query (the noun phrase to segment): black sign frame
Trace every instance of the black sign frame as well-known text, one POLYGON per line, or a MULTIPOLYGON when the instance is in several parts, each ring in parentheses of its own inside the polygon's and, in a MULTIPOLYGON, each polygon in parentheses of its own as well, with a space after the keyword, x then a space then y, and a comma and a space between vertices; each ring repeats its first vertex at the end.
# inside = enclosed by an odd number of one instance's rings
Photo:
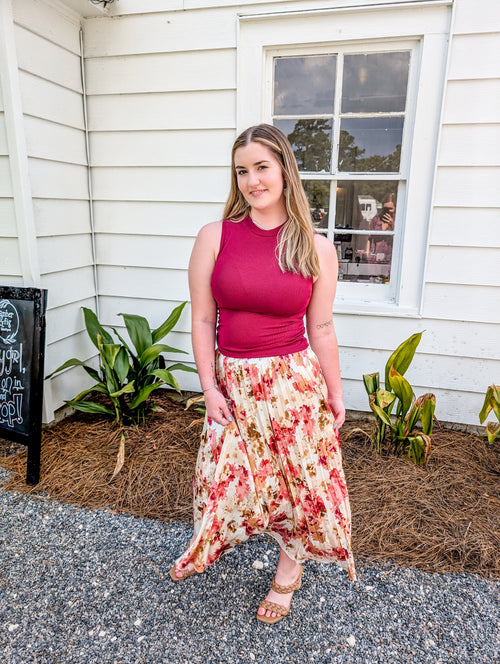
MULTIPOLYGON (((47 293, 47 289, 6 287, 0 285, 0 303, 6 301, 32 303, 32 311, 27 312, 33 317, 30 323, 30 337, 23 340, 29 348, 22 348, 21 355, 29 359, 24 368, 24 372, 29 372, 26 383, 29 392, 26 411, 28 422, 26 426, 25 418, 20 418, 23 424, 22 431, 14 425, 5 424, 0 420, 0 437, 18 443, 28 446, 26 482, 30 485, 38 485, 40 474, 40 459, 41 443, 45 341, 47 293)), ((6 369, 5 364, 6 352, 15 334, 11 334, 7 342, 0 332, 0 372, 5 376, 6 369)), ((12 368, 11 362, 7 367, 11 372, 12 368)), ((13 303, 12 308, 17 312, 13 303)))

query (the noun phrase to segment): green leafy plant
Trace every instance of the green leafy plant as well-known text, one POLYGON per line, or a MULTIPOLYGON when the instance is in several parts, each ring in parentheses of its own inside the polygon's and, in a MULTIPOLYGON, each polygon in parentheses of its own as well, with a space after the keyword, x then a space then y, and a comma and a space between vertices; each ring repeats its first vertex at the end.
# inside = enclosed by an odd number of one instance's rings
POLYGON ((111 327, 119 343, 103 327, 92 310, 83 307, 86 329, 91 340, 99 352, 99 370, 94 369, 75 357, 67 361, 46 378, 72 366, 80 366, 97 382, 92 387, 83 391, 72 400, 66 402, 77 410, 114 416, 116 422, 124 425, 144 423, 147 411, 154 408, 148 400, 152 392, 163 385, 168 385, 180 393, 180 388, 172 372, 178 370, 197 372, 193 368, 178 362, 167 367, 161 353, 184 353, 186 352, 159 342, 174 328, 186 304, 185 302, 173 309, 167 319, 156 329, 152 329, 145 317, 131 314, 120 314, 123 318, 131 343, 130 347, 115 329, 111 327), (89 400, 91 394, 102 394, 109 400, 108 404, 89 400))
POLYGON ((417 465, 425 464, 430 451, 435 407, 435 395, 428 393, 416 398, 411 386, 404 376, 412 361, 417 347, 421 339, 422 333, 417 333, 405 340, 391 355, 385 366, 385 389, 380 386, 379 372, 363 375, 363 381, 369 397, 369 405, 375 416, 376 422, 375 448, 379 454, 388 427, 390 431, 391 450, 398 455, 406 453, 407 458, 412 458, 417 465), (417 422, 421 422, 421 429, 417 429, 417 422), (395 408, 394 418, 390 416, 395 408))
POLYGON ((493 411, 497 418, 498 422, 488 422, 486 426, 487 437, 490 444, 493 443, 500 431, 500 386, 493 384, 487 390, 482 408, 479 414, 479 417, 481 424, 485 421, 490 412, 493 411))

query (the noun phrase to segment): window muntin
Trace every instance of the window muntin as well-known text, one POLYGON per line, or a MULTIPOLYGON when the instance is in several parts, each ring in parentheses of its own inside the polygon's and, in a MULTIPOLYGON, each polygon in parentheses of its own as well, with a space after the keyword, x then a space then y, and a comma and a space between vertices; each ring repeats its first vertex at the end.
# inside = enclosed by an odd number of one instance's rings
POLYGON ((278 56, 274 58, 273 123, 288 136, 296 156, 305 190, 311 205, 311 213, 317 229, 334 242, 339 256, 339 280, 365 284, 394 284, 398 276, 392 271, 393 255, 397 250, 401 230, 396 207, 398 190, 405 190, 406 175, 401 161, 411 52, 407 50, 371 53, 343 53, 340 48, 338 53, 326 55, 278 56), (393 215, 392 220, 383 209, 384 224, 380 218, 386 199, 393 215), (314 107, 314 99, 321 99, 318 107, 314 107))

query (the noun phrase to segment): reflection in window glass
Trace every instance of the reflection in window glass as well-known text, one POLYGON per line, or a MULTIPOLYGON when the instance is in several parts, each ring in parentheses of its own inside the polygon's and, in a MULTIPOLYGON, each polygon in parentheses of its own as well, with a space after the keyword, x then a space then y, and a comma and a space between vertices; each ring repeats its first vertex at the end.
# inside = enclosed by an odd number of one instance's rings
POLYGON ((395 172, 399 171, 403 125, 404 119, 400 117, 374 117, 370 118, 342 118, 341 123, 339 153, 339 171, 358 171, 395 172))
POLYGON ((286 135, 292 146, 297 162, 300 171, 309 171, 316 172, 321 171, 330 172, 332 145, 332 119, 301 119, 299 120, 275 120, 273 124, 286 135))
POLYGON ((309 180, 301 181, 309 201, 312 219, 317 229, 326 231, 328 228, 329 208, 330 188, 330 181, 309 180))
POLYGON ((396 208, 396 182, 386 181, 339 181, 336 194, 335 230, 334 241, 340 261, 339 279, 356 282, 389 283, 392 259, 394 227, 396 208))
POLYGON ((344 73, 342 93, 342 113, 354 112, 401 112, 405 110, 410 56, 409 52, 393 52, 353 55, 346 55, 344 59, 344 73))
POLYGON ((329 114, 333 113, 336 55, 275 58, 274 87, 274 115, 329 114))

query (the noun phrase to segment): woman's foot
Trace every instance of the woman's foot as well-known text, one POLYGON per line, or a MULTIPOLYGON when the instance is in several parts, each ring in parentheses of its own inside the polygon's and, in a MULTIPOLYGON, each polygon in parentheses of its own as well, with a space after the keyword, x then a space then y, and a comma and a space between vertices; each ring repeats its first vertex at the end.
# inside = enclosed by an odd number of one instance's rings
POLYGON ((256 615, 271 619, 276 622, 289 612, 294 590, 300 588, 300 579, 302 571, 302 566, 286 556, 287 560, 280 556, 280 562, 272 585, 278 590, 271 589, 259 608, 256 615), (294 588, 289 592, 283 592, 283 589, 290 586, 294 588), (283 607, 286 611, 280 612, 278 607, 283 607), (273 606, 265 605, 268 603, 273 606))
POLYGON ((175 566, 171 569, 169 573, 173 581, 179 581, 184 579, 197 572, 193 564, 189 563, 186 567, 179 571, 175 566))

